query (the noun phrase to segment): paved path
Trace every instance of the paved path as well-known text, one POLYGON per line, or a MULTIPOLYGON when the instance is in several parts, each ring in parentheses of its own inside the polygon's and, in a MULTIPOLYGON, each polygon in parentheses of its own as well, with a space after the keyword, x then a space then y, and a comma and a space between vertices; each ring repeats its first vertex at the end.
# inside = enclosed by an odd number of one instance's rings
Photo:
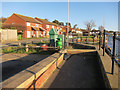
POLYGON ((50 77, 46 83, 43 88, 105 88, 105 85, 102 75, 100 68, 99 61, 98 63, 98 58, 96 56, 96 52, 92 53, 84 53, 72 55, 67 61, 64 60, 61 65, 60 67, 59 65, 59 69, 55 70, 53 74, 50 77))

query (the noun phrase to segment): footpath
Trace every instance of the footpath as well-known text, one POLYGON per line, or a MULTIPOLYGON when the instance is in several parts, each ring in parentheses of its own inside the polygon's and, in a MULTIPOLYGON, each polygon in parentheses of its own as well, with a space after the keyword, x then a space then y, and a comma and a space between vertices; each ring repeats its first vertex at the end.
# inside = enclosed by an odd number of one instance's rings
POLYGON ((106 88, 104 80, 102 76, 101 69, 100 71, 100 66, 97 56, 96 52, 87 52, 85 53, 74 54, 68 59, 63 61, 61 65, 58 68, 51 76, 46 83, 43 88, 106 88))

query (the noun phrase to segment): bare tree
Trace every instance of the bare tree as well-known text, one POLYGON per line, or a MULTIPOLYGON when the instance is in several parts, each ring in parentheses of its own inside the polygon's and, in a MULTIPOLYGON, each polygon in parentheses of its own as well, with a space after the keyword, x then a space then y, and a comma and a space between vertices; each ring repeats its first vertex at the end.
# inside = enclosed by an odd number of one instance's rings
POLYGON ((104 25, 103 27, 102 25, 97 28, 101 31, 105 30, 104 29, 104 25))
POLYGON ((76 29, 77 24, 76 23, 73 27, 73 29, 76 29))
POLYGON ((88 37, 90 34, 90 32, 92 28, 96 26, 94 21, 93 20, 85 22, 86 27, 88 31, 88 37))

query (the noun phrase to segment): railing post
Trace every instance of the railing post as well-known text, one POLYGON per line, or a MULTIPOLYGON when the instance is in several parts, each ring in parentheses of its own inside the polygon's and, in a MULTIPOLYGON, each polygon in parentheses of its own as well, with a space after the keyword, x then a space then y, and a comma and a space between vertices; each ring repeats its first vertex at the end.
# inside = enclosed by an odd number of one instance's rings
POLYGON ((64 48, 66 48, 66 35, 64 31, 64 48))
POLYGON ((81 36, 81 38, 81 44, 83 41, 81 36))
POLYGON ((96 37, 93 37, 93 46, 94 44, 94 38, 96 37))
POLYGON ((99 31, 99 51, 101 47, 101 31, 99 31))
POLYGON ((78 33, 77 35, 77 44, 78 42, 78 33))
POLYGON ((116 32, 114 32, 113 40, 113 44, 112 57, 112 74, 114 74, 114 60, 116 52, 116 32))
POLYGON ((73 42, 73 32, 72 34, 72 44, 73 42))
POLYGON ((105 30, 104 28, 103 39, 103 55, 104 57, 105 49, 105 30))
POLYGON ((87 35, 86 37, 86 45, 87 43, 87 35))
POLYGON ((26 52, 28 52, 28 45, 26 43, 26 52))
POLYGON ((21 43, 19 41, 18 45, 21 46, 21 43))

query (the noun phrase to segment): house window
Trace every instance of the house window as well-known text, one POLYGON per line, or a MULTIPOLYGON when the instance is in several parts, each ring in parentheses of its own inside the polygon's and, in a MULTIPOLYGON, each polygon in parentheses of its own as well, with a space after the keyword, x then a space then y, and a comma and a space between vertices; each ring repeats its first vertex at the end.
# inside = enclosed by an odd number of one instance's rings
POLYGON ((49 35, 49 31, 47 31, 47 35, 49 35))
POLYGON ((46 28, 49 28, 49 25, 46 25, 46 28))
POLYGON ((45 30, 43 33, 44 37, 45 35, 45 30))
POLYGON ((36 27, 38 27, 38 24, 36 24, 36 27))
POLYGON ((54 28, 54 26, 51 27, 54 28))
POLYGON ((27 22, 27 26, 30 26, 30 24, 31 23, 27 22))

